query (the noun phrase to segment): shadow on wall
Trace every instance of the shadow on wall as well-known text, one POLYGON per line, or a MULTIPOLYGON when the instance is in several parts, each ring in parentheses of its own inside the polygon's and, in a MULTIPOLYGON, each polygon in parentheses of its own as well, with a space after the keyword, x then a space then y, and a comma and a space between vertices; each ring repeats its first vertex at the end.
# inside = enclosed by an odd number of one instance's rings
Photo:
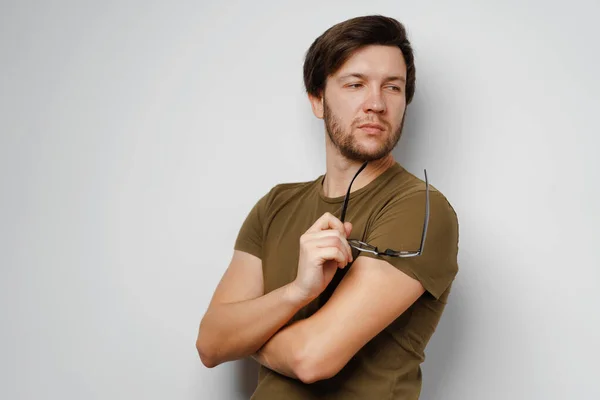
MULTIPOLYGON (((458 256, 459 272, 454 281, 447 305, 438 326, 425 351, 426 361, 422 364, 423 374, 423 385, 420 399, 425 400, 452 398, 451 394, 446 391, 455 386, 458 378, 456 365, 462 364, 463 355, 468 353, 468 343, 464 340, 467 335, 469 315, 473 312, 467 299, 469 292, 466 282, 470 281, 467 273, 475 262, 474 258, 468 251, 461 240, 461 232, 465 227, 464 218, 457 212, 459 227, 459 252, 458 256)), ((415 95, 413 103, 409 106, 401 139, 393 153, 396 160, 419 179, 424 180, 423 168, 427 168, 431 185, 439 188, 436 174, 443 175, 443 166, 430 164, 434 160, 444 159, 449 160, 453 157, 444 157, 447 152, 442 143, 450 139, 451 132, 429 132, 430 127, 435 124, 428 123, 428 118, 437 118, 437 112, 424 94, 420 93, 415 95)), ((452 206, 457 208, 448 197, 452 206)))
POLYGON ((454 398, 447 392, 449 388, 455 387, 458 380, 456 365, 464 364, 462 360, 464 354, 468 353, 468 345, 465 340, 466 333, 465 318, 464 314, 468 312, 465 297, 466 292, 465 285, 461 281, 460 271, 451 290, 446 308, 438 326, 425 351, 426 361, 422 364, 423 374, 423 384, 421 396, 421 400, 431 400, 445 398, 454 398))
POLYGON ((249 399, 255 391, 257 385, 259 366, 257 362, 251 358, 245 358, 235 362, 236 366, 235 374, 236 392, 240 394, 240 399, 249 399))

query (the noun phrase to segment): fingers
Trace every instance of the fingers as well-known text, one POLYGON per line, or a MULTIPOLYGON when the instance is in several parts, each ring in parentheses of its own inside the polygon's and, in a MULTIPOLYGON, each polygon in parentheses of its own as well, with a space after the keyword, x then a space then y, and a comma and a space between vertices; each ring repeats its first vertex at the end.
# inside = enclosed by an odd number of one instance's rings
POLYGON ((301 246, 308 246, 316 251, 316 255, 324 262, 328 260, 336 260, 339 268, 344 268, 348 263, 353 261, 352 250, 346 239, 350 234, 352 230, 352 224, 348 222, 344 223, 330 213, 327 212, 320 217, 305 233, 301 238, 301 246))
POLYGON ((328 230, 307 235, 306 242, 311 244, 319 248, 330 247, 337 247, 345 253, 349 262, 353 261, 352 250, 347 241, 338 231, 334 230, 328 230))
POLYGON ((352 231, 352 224, 349 222, 344 222, 344 226, 346 231, 346 237, 347 239, 350 235, 352 231))
POLYGON ((335 247, 328 247, 319 249, 318 255, 323 263, 329 260, 334 260, 338 262, 338 267, 341 268, 345 267, 348 263, 346 256, 339 248, 335 247))
POLYGON ((343 223, 339 219, 328 212, 324 213, 307 231, 307 233, 314 233, 325 230, 332 229, 339 231, 342 235, 346 236, 346 230, 343 223))
POLYGON ((346 259, 348 262, 352 262, 352 249, 346 240, 347 239, 342 238, 338 232, 329 230, 331 231, 323 231, 322 234, 317 233, 313 235, 320 235, 321 237, 316 237, 311 240, 311 244, 319 248, 331 247, 335 247, 339 249, 346 255, 346 259))

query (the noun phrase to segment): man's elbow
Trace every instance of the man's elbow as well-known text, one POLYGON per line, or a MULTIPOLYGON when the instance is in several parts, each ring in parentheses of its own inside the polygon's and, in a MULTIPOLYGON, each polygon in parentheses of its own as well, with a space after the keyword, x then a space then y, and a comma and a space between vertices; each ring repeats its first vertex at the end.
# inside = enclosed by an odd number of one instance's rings
POLYGON ((295 374, 299 380, 306 384, 310 384, 319 381, 331 378, 337 374, 341 369, 332 357, 326 354, 319 352, 302 351, 294 355, 294 364, 293 369, 295 374))
POLYGON ((220 364, 217 360, 216 356, 211 350, 212 346, 208 346, 205 342, 201 340, 200 335, 196 341, 196 349, 203 365, 208 368, 213 368, 220 364))

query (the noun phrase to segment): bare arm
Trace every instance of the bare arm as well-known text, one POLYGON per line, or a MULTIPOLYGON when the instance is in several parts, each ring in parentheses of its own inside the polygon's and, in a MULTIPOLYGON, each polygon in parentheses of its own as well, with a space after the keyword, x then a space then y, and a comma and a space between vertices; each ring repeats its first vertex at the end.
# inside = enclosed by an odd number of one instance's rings
POLYGON ((287 377, 304 381, 304 377, 299 370, 299 366, 302 360, 300 358, 301 351, 304 344, 302 340, 296 339, 300 334, 297 328, 302 328, 298 321, 275 334, 257 353, 252 356, 256 361, 267 368, 287 377), (289 346, 283 344, 287 339, 289 346))
POLYGON ((312 316, 289 326, 277 333, 265 344, 254 358, 266 367, 285 375, 310 383, 336 375, 357 351, 401 314, 424 293, 424 289, 420 283, 382 260, 359 257, 341 282, 328 302, 312 316))
POLYGON ((338 268, 343 268, 352 260, 351 250, 345 239, 351 230, 351 224, 345 226, 329 213, 324 213, 300 239, 300 253, 296 280, 265 295, 261 260, 256 256, 236 250, 231 262, 216 290, 200 325, 196 346, 202 361, 206 367, 213 367, 221 363, 253 355, 283 326, 290 320, 295 313, 319 295, 330 282, 338 268))
POLYGON ((280 288, 264 295, 262 268, 262 261, 255 256, 241 251, 235 251, 231 262, 217 287, 210 304, 200 324, 196 346, 203 364, 211 368, 224 362, 242 358, 253 354, 290 319, 300 309, 310 301, 298 291, 293 283, 280 288))

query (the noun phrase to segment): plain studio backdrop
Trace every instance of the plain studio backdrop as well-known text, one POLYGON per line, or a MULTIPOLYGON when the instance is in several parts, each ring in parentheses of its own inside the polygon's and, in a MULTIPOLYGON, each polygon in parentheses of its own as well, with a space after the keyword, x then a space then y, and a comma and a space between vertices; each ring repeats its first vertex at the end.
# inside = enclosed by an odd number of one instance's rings
POLYGON ((600 3, 589 1, 440 1, 156 2, 127 0, 117 2, 3 1, 0 6, 0 269, 0 399, 248 399, 255 385, 257 368, 253 360, 230 362, 209 370, 200 363, 195 347, 198 324, 231 257, 237 231, 252 205, 276 183, 312 180, 324 172, 324 127, 312 114, 302 83, 302 59, 313 40, 331 25, 357 15, 384 14, 404 22, 415 50, 417 79, 416 92, 395 157, 420 178, 427 167, 430 182, 444 193, 458 212, 460 227, 460 270, 444 316, 426 351, 422 400, 600 399, 597 362, 600 356, 599 145, 600 3))

